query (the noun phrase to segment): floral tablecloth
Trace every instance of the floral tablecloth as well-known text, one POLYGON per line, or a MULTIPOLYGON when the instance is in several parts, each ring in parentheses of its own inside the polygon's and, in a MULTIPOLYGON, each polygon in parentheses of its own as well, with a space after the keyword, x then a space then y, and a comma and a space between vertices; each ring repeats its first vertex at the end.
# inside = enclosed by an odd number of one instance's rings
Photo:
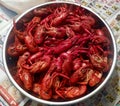
MULTIPOLYGON (((99 14, 107 21, 111 28, 114 34, 116 40, 117 46, 118 55, 117 62, 114 72, 110 80, 100 92, 89 99, 81 103, 76 104, 73 106, 120 106, 120 0, 64 0, 67 1, 76 2, 89 7, 91 8, 99 14)), ((2 9, 2 5, 0 5, 0 29, 2 29, 0 32, 0 70, 2 74, 2 76, 0 79, 0 106, 23 106, 42 106, 43 104, 36 103, 36 102, 31 100, 24 96, 18 91, 16 89, 10 82, 5 73, 4 68, 2 61, 2 46, 4 42, 4 39, 5 37, 10 24, 14 17, 15 17, 20 14, 19 13, 15 13, 12 11, 8 10, 7 13, 5 13, 3 7, 2 9), (10 101, 5 98, 4 96, 3 89, 6 90, 7 94, 12 98, 12 102, 10 101), (8 16, 8 12, 10 14, 12 15, 10 16, 8 16), (17 105, 13 105, 12 103, 13 102, 17 105), (2 85, 2 90, 1 88, 2 85)), ((61 0, 57 0, 55 1, 59 1, 61 0)), ((5 0, 1 0, 3 1, 5 0)))

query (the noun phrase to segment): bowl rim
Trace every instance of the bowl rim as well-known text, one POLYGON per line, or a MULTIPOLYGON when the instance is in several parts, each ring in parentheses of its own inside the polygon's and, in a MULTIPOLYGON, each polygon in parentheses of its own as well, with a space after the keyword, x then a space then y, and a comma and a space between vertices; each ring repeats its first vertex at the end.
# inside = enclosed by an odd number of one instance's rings
POLYGON ((108 81, 112 74, 114 70, 115 64, 116 66, 117 55, 116 44, 115 39, 114 37, 111 29, 107 22, 98 14, 90 8, 86 6, 84 6, 80 4, 74 2, 60 1, 51 1, 53 2, 48 2, 36 5, 22 13, 16 20, 16 22, 20 20, 24 15, 36 8, 43 6, 58 3, 56 4, 61 3, 65 3, 74 5, 79 6, 80 6, 91 12, 99 18, 105 25, 109 31, 109 33, 110 33, 113 45, 114 52, 113 61, 111 68, 108 74, 103 82, 94 90, 88 94, 82 97, 78 98, 74 100, 59 102, 45 100, 38 98, 34 96, 33 96, 20 87, 17 83, 13 78, 9 71, 9 70, 7 66, 6 55, 6 47, 9 35, 13 27, 13 25, 11 22, 11 26, 6 36, 3 46, 3 62, 5 69, 5 71, 8 77, 15 87, 23 94, 31 99, 40 103, 46 104, 49 105, 68 105, 78 103, 85 100, 89 98, 101 90, 108 81))

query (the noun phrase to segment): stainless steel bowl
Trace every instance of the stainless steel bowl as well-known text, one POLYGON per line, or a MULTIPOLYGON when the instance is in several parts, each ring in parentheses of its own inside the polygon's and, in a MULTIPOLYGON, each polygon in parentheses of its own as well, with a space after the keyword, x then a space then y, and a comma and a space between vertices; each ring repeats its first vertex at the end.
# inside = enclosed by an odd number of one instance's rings
POLYGON ((44 104, 55 105, 68 105, 80 102, 85 100, 92 96, 101 90, 101 87, 102 89, 104 85, 105 86, 108 81, 109 83, 109 80, 114 70, 114 69, 116 62, 117 53, 116 48, 116 43, 112 32, 109 26, 105 21, 105 20, 100 17, 99 15, 89 8, 76 3, 71 2, 56 1, 52 2, 49 2, 35 6, 31 8, 22 14, 16 19, 16 23, 21 19, 25 17, 25 16, 29 14, 30 15, 31 15, 30 12, 35 9, 43 6, 47 6, 47 5, 64 3, 70 4, 78 6, 80 6, 85 9, 89 11, 97 17, 106 27, 109 33, 109 36, 112 42, 111 41, 111 45, 113 49, 113 60, 112 65, 103 82, 101 82, 99 86, 98 86, 92 91, 86 95, 84 96, 73 100, 60 102, 59 101, 55 102, 57 101, 50 101, 41 99, 34 96, 26 91, 20 86, 19 86, 13 78, 13 74, 11 69, 12 69, 11 67, 15 64, 14 61, 15 60, 8 61, 7 50, 8 45, 9 45, 11 41, 12 43, 12 37, 14 37, 10 35, 11 32, 13 28, 13 25, 11 25, 11 27, 7 34, 4 44, 3 51, 3 59, 6 72, 10 80, 17 89, 23 94, 31 99, 44 104))

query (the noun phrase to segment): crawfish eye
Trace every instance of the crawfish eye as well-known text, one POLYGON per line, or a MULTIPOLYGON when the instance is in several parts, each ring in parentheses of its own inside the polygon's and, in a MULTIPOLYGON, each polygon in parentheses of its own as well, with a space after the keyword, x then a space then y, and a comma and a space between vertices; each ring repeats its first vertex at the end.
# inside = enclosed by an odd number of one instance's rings
POLYGON ((23 56, 27 59, 30 55, 30 53, 29 52, 25 52, 23 56))

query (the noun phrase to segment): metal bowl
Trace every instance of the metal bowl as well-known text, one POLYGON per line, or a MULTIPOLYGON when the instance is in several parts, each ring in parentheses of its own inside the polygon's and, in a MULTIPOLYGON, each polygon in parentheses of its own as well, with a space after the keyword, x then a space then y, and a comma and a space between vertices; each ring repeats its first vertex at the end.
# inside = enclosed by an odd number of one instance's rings
POLYGON ((13 36, 11 34, 13 27, 13 26, 12 24, 10 29, 11 30, 9 30, 4 43, 3 52, 3 59, 6 72, 10 80, 17 89, 23 94, 31 99, 36 101, 40 103, 52 105, 68 105, 77 103, 85 100, 92 96, 101 90, 101 87, 102 89, 104 85, 105 86, 112 74, 113 73, 116 62, 117 53, 116 48, 116 43, 112 32, 109 26, 105 21, 105 20, 100 17, 99 15, 89 8, 76 3, 68 2, 55 1, 53 2, 49 2, 35 6, 31 8, 22 14, 16 19, 16 23, 20 21, 23 18, 27 18, 25 17, 31 15, 31 11, 32 11, 37 8, 53 4, 59 4, 64 3, 73 5, 80 6, 85 9, 92 13, 93 14, 99 19, 100 23, 106 27, 108 31, 109 35, 109 39, 110 38, 112 42, 111 41, 111 46, 113 50, 113 58, 112 65, 109 71, 105 77, 105 78, 97 87, 87 94, 79 98, 73 100, 63 101, 51 101, 45 100, 38 98, 35 96, 29 93, 23 88, 19 85, 17 83, 14 79, 13 77, 14 73, 13 68, 11 68, 15 65, 15 61, 14 60, 10 60, 7 54, 7 48, 9 44, 13 41, 13 36))

